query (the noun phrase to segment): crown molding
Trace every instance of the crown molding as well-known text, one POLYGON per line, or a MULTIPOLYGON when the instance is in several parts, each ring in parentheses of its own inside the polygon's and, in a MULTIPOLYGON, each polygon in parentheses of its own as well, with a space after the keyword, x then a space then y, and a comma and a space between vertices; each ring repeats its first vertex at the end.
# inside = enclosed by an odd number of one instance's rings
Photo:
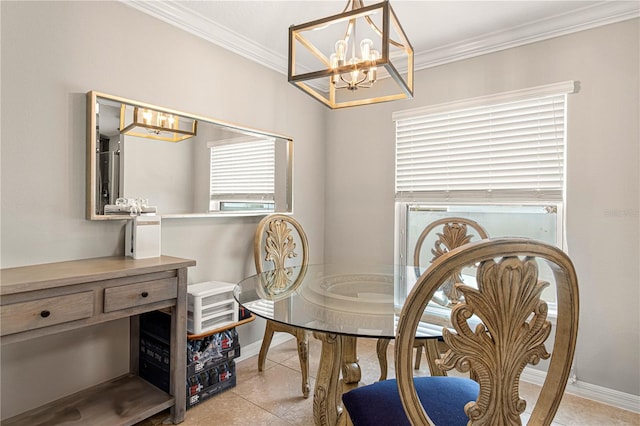
MULTIPOLYGON (((418 70, 520 46, 609 24, 640 17, 640 7, 637 1, 602 1, 593 5, 574 11, 554 16, 507 29, 425 51, 414 52, 414 69, 418 70)), ((120 0, 125 4, 147 14, 231 51, 239 55, 285 75, 287 74, 287 58, 214 21, 193 13, 178 2, 170 1, 120 0)))
POLYGON ((630 19, 640 17, 640 3, 628 1, 604 1, 593 5, 574 11, 531 22, 526 24, 495 32, 443 46, 435 49, 415 53, 415 69, 418 70, 474 57, 549 39, 630 19))
POLYGON ((193 13, 179 2, 163 0, 159 1, 137 0, 120 0, 125 4, 201 38, 278 72, 286 74, 288 65, 286 56, 280 55, 266 47, 257 45, 256 42, 216 22, 202 16, 193 13))

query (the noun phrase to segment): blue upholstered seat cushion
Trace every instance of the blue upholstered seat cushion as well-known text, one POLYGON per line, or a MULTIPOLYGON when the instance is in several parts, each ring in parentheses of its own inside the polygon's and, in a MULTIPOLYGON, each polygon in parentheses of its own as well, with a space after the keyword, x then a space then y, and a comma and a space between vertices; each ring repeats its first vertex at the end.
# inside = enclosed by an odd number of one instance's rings
MULTIPOLYGON (((433 422, 438 426, 464 426, 469 422, 464 410, 464 406, 470 401, 476 401, 480 386, 474 381, 466 378, 433 376, 415 378, 414 382, 418 396, 425 410, 433 422)), ((379 382, 355 389, 343 395, 343 402, 355 426, 410 426, 402 405, 399 394, 396 379, 379 382)))

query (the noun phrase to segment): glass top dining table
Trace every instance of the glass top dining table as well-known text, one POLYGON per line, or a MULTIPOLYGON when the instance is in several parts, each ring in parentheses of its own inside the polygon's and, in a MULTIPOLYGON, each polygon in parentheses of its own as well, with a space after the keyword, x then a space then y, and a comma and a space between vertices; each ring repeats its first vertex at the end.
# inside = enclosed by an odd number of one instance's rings
MULTIPOLYGON (((268 271, 247 277, 234 288, 235 299, 248 310, 262 318, 318 332, 336 333, 358 337, 394 339, 400 311, 410 291, 417 280, 417 275, 413 266, 375 265, 312 264, 268 271)), ((416 339, 440 337, 442 333, 442 326, 446 324, 451 310, 437 303, 430 303, 426 311, 426 320, 419 325, 416 339)))
MULTIPOLYGON (((356 387, 361 377, 356 350, 356 338, 377 338, 379 363, 384 370, 381 378, 386 377, 386 350, 389 340, 395 337, 400 312, 409 293, 417 281, 420 271, 411 266, 338 264, 311 264, 268 271, 248 277, 237 284, 234 290, 234 298, 245 308, 260 317, 311 331, 316 339, 322 341, 322 350, 314 395, 314 420, 317 425, 330 425, 343 424, 346 420, 339 405, 330 402, 340 400, 338 393, 356 387)), ((438 292, 428 306, 416 332, 416 338, 435 343, 442 334, 443 327, 449 326, 450 309, 436 302, 439 296, 438 292)))

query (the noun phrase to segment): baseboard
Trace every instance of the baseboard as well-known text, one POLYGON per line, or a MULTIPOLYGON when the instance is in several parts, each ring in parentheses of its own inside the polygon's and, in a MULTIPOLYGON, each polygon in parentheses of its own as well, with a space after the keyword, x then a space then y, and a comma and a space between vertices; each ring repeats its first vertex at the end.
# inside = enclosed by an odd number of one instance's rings
MULTIPOLYGON (((579 381, 572 383, 568 383, 566 387, 566 392, 573 395, 637 413, 640 413, 640 396, 626 393, 579 381)), ((521 380, 538 385, 542 385, 545 379, 546 373, 532 368, 525 368, 521 376, 521 380)), ((259 354, 261 341, 258 341, 242 347, 240 356, 237 360, 238 362, 259 354)), ((271 346, 275 346, 290 340, 294 337, 286 333, 276 333, 273 338, 271 346)))
MULTIPOLYGON (((600 386, 587 383, 578 380, 567 384, 565 392, 576 396, 637 413, 640 413, 640 396, 614 390, 600 386)), ((525 368, 521 376, 521 380, 538 385, 542 385, 545 379, 546 373, 532 368, 525 368)))

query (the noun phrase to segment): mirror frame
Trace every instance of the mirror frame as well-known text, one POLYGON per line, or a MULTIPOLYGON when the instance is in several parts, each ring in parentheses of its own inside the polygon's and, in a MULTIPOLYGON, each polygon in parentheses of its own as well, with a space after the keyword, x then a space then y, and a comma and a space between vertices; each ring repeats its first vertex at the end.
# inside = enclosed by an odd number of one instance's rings
POLYGON ((87 179, 86 186, 86 220, 129 220, 132 216, 122 215, 107 215, 96 212, 97 174, 97 165, 96 154, 98 147, 95 132, 97 125, 96 105, 99 98, 139 107, 151 109, 166 113, 190 118, 240 132, 248 132, 263 136, 285 140, 287 144, 286 177, 287 181, 286 196, 286 203, 289 208, 285 210, 263 211, 242 211, 168 214, 158 214, 163 218, 227 217, 254 216, 262 216, 273 213, 293 213, 293 139, 288 136, 256 129, 207 117, 170 109, 138 101, 90 90, 87 94, 87 141, 86 164, 87 179))

